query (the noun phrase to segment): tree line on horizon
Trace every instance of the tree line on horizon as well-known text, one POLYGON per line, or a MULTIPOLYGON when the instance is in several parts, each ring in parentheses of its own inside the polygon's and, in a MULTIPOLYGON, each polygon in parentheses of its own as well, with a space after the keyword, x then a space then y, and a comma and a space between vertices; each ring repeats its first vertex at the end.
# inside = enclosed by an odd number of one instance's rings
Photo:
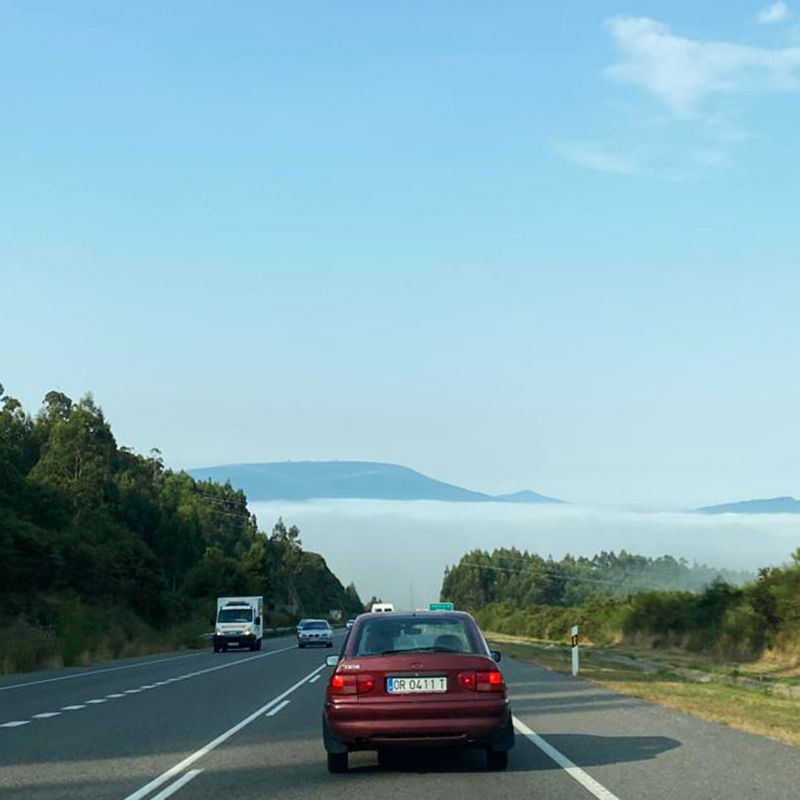
POLYGON ((500 548, 490 552, 478 549, 464 555, 457 564, 445 570, 441 597, 465 608, 478 608, 492 603, 513 602, 521 606, 545 605, 563 607, 579 606, 594 597, 623 597, 640 592, 673 590, 699 592, 718 578, 735 585, 742 584, 752 577, 747 573, 714 568, 665 555, 655 558, 632 554, 622 550, 618 553, 604 551, 590 558, 567 555, 559 561, 515 548, 500 548))
POLYGON ((118 445, 102 410, 89 393, 76 402, 59 391, 47 392, 41 408, 33 417, 0 386, 0 627, 20 622, 56 631, 65 624, 66 609, 100 607, 119 609, 116 619, 131 614, 150 626, 163 627, 201 614, 207 626, 216 596, 243 594, 263 595, 274 619, 291 619, 292 613, 322 615, 335 608, 351 615, 364 610, 354 585, 344 588, 320 555, 303 550, 298 528, 279 519, 268 534, 261 531, 243 492, 209 480, 197 481, 186 473, 167 469, 157 448, 144 456, 118 445))

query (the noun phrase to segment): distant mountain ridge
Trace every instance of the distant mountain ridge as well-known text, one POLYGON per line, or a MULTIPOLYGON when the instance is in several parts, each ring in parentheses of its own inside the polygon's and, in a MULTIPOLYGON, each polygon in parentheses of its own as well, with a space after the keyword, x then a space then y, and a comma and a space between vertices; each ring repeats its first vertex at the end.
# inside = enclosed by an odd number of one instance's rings
POLYGON ((710 514, 723 514, 727 513, 740 514, 767 514, 790 513, 800 513, 800 501, 792 497, 775 497, 777 498, 756 499, 709 506, 696 509, 699 513, 710 514))
POLYGON ((237 464, 187 470, 196 479, 210 479, 221 482, 229 481, 234 488, 243 490, 250 501, 334 499, 435 500, 454 502, 563 503, 563 501, 527 490, 498 496, 470 490, 431 478, 407 467, 387 463, 352 461, 301 461, 237 464))

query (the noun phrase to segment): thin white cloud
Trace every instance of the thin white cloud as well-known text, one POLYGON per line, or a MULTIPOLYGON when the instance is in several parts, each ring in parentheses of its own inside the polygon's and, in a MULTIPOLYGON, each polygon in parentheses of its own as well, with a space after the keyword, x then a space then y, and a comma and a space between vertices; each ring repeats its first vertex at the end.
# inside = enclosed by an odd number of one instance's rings
POLYGON ((779 1, 762 9, 757 16, 757 21, 759 24, 766 25, 780 23, 786 21, 791 15, 789 8, 785 2, 779 1))
POLYGON ((617 16, 607 21, 610 32, 626 59, 606 69, 606 74, 613 79, 645 88, 666 106, 676 117, 693 117, 711 96, 764 91, 795 91, 800 89, 800 45, 773 49, 723 42, 691 39, 674 34, 667 25, 651 18, 617 16))
POLYGON ((575 142, 563 142, 555 145, 555 151, 564 158, 580 166, 593 170, 624 175, 639 175, 643 172, 641 156, 635 153, 615 152, 595 143, 575 142))
POLYGON ((693 159, 699 164, 709 167, 718 167, 728 163, 729 159, 727 154, 718 149, 708 148, 693 150, 693 159))

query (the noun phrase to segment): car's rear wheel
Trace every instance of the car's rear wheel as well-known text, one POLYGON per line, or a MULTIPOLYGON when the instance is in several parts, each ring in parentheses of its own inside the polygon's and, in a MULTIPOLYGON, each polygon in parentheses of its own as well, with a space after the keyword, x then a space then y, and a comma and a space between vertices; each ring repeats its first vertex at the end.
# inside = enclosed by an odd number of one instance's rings
POLYGON ((327 759, 328 771, 333 774, 339 774, 347 772, 348 768, 348 752, 343 753, 327 753, 327 759))
POLYGON ((508 751, 496 751, 488 748, 487 753, 487 762, 488 768, 492 771, 503 771, 507 769, 508 763, 508 751))

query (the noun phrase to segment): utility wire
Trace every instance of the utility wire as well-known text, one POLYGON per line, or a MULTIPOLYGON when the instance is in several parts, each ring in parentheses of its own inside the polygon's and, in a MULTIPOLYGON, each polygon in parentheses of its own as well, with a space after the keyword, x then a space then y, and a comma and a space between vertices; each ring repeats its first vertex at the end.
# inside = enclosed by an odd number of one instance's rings
MULTIPOLYGON (((615 575, 620 574, 613 566, 593 563, 587 559, 580 561, 576 560, 574 565, 557 562, 541 560, 539 565, 534 560, 541 557, 534 555, 529 556, 519 555, 499 555, 496 549, 492 555, 486 554, 489 558, 502 561, 507 560, 523 562, 531 567, 540 566, 545 569, 549 568, 562 569, 590 569, 594 571, 604 570, 610 571, 615 575)), ((619 570, 632 574, 650 577, 654 580, 662 580, 666 582, 674 582, 674 578, 668 575, 653 574, 650 570, 658 565, 658 560, 646 559, 646 566, 642 569, 627 569, 620 564, 619 570)), ((691 572, 696 569, 705 569, 716 577, 724 577, 725 572, 705 565, 689 566, 688 562, 684 564, 676 560, 676 564, 691 572)), ((462 560, 451 569, 455 569, 462 564, 474 566, 479 566, 474 562, 462 560)), ((499 568, 513 571, 514 567, 503 567, 499 568)))
MULTIPOLYGON (((462 561, 459 566, 468 566, 476 568, 518 574, 535 573, 537 577, 544 579, 549 578, 556 580, 562 580, 566 582, 576 582, 602 584, 619 586, 621 589, 632 588, 638 588, 647 591, 654 591, 659 588, 652 585, 636 584, 625 581, 624 576, 617 580, 609 580, 586 578, 564 574, 546 575, 532 569, 516 569, 509 567, 501 567, 462 561)), ((688 588, 682 590, 687 591, 698 591, 698 589, 688 588)), ((683 589, 675 587, 676 592, 683 589)))

